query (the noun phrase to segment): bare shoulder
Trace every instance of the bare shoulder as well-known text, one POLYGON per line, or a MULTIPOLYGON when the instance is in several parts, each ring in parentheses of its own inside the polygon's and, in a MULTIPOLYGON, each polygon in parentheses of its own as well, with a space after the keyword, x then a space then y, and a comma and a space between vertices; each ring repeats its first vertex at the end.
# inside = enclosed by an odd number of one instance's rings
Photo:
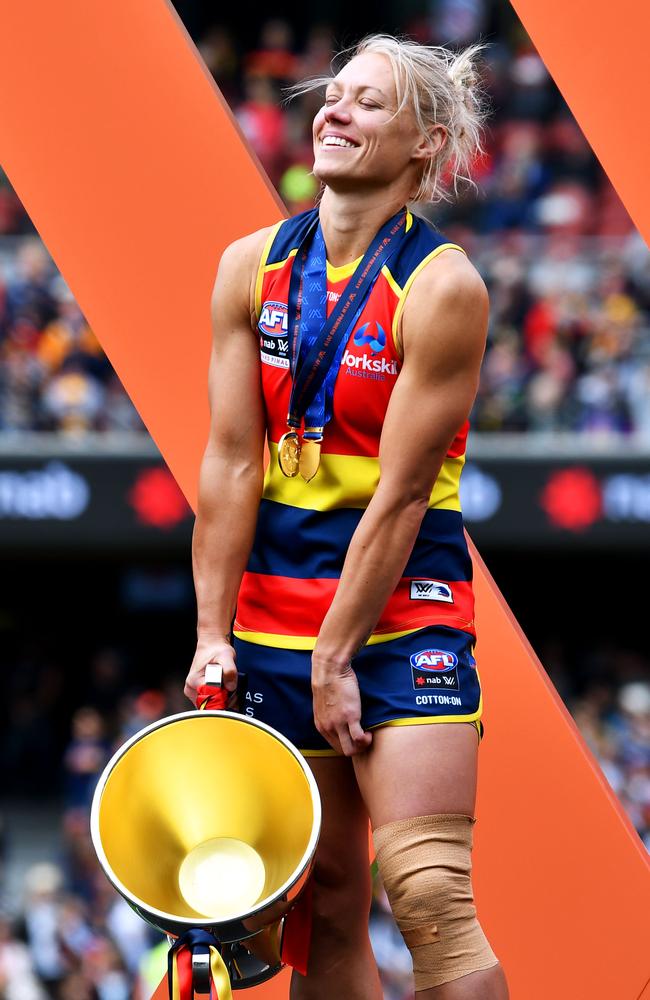
POLYGON ((483 352, 487 331, 489 300, 486 285, 477 269, 462 251, 449 248, 429 261, 415 279, 405 301, 401 325, 402 343, 405 354, 415 347, 418 352, 429 347, 450 350, 454 353, 464 351, 483 352))
POLYGON ((416 305, 424 299, 431 301, 432 294, 438 300, 447 304, 458 299, 463 300, 469 298, 470 302, 477 305, 487 304, 488 294, 483 278, 464 252, 453 248, 448 248, 427 262, 415 279, 409 295, 412 304, 416 305))
POLYGON ((220 260, 212 294, 212 312, 221 311, 225 299, 245 309, 250 316, 254 317, 255 287, 259 265, 268 240, 277 226, 270 226, 256 231, 232 242, 224 250, 220 260))
POLYGON ((221 258, 220 267, 252 266, 257 267, 267 241, 276 226, 272 226, 263 228, 236 240, 229 244, 224 250, 221 258))

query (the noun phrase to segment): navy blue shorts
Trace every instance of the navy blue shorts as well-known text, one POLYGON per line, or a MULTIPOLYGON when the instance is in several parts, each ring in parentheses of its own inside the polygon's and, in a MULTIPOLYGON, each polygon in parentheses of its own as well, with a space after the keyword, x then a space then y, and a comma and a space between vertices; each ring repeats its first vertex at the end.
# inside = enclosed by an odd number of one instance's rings
MULTIPOLYGON (((466 632, 442 626, 431 626, 388 641, 367 645, 355 656, 352 664, 359 682, 362 709, 361 724, 366 729, 387 725, 400 725, 442 722, 473 722, 481 735, 482 696, 480 682, 473 653, 474 638, 466 632)), ((334 754, 333 750, 314 727, 311 684, 311 650, 298 650, 265 646, 233 637, 237 666, 241 676, 239 710, 276 728, 306 755, 334 754)))

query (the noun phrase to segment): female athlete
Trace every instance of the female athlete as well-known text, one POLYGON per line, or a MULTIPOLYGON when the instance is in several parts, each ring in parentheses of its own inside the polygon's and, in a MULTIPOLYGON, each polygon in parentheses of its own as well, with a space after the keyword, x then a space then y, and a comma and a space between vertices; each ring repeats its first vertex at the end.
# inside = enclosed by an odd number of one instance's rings
POLYGON ((479 150, 483 110, 472 65, 478 45, 459 53, 376 34, 362 41, 334 77, 304 86, 325 85, 325 101, 313 123, 314 173, 324 187, 319 207, 239 240, 222 256, 212 299, 214 340, 209 380, 212 423, 201 471, 193 551, 199 638, 184 692, 194 701, 208 661, 221 664, 228 690, 238 688, 239 708, 280 730, 309 758, 323 798, 323 825, 314 872, 314 922, 308 974, 292 977, 292 1000, 380 1000, 381 986, 367 935, 371 893, 367 837, 370 818, 379 868, 398 925, 413 958, 416 993, 424 1000, 507 1000, 504 974, 475 916, 470 864, 482 698, 474 651, 472 568, 463 533, 458 489, 467 433, 486 337, 488 306, 486 287, 463 250, 406 207, 446 197, 443 180, 462 178, 479 150), (263 472, 265 439, 271 452, 268 470, 263 472))

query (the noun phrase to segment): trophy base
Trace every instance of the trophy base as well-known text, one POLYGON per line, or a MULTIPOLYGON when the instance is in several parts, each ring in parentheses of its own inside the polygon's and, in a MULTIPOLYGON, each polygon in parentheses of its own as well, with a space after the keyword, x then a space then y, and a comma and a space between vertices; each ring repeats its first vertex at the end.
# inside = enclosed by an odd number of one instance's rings
POLYGON ((230 977, 230 982, 232 990, 245 989, 262 984, 280 972, 283 966, 282 962, 271 964, 252 954, 240 941, 235 943, 222 945, 221 953, 230 977))
MULTIPOLYGON (((247 939, 247 943, 260 951, 258 955, 253 954, 241 941, 219 944, 219 953, 225 965, 232 990, 240 990, 259 985, 274 977, 285 967, 279 956, 282 920, 271 927, 266 928, 252 938, 247 939)), ((170 947, 174 946, 175 938, 169 934, 165 936, 170 947)))

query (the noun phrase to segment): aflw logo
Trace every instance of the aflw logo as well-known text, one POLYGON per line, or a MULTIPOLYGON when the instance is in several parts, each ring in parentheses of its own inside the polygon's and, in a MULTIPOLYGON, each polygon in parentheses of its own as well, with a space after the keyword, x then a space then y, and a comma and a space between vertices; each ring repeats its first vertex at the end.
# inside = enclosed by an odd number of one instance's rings
POLYGON ((453 603, 453 593, 450 585, 444 582, 433 580, 412 580, 410 586, 410 599, 415 600, 426 600, 453 603))

